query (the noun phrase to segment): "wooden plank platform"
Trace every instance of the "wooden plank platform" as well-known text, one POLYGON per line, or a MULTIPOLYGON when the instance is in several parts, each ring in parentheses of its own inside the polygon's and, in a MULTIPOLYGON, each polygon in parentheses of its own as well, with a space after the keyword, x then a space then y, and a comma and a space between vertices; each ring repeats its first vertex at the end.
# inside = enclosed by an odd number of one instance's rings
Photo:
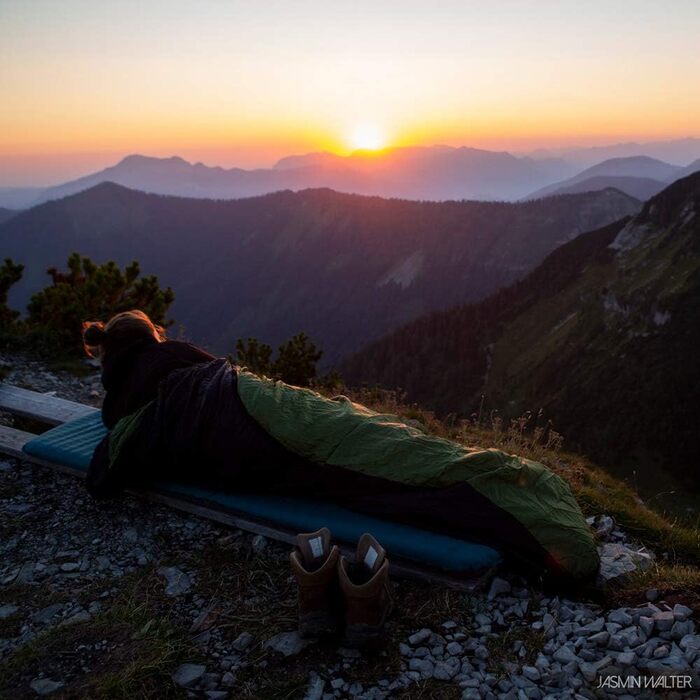
POLYGON ((48 425, 55 426, 97 411, 98 409, 75 402, 9 385, 4 383, 0 383, 0 409, 15 415, 31 418, 48 425))
MULTIPOLYGON (((227 510, 222 510, 207 504, 158 492, 126 490, 128 494, 143 500, 159 503, 190 514, 289 544, 295 543, 295 532, 227 510)), ((73 402, 11 386, 0 384, 0 410, 30 418, 52 425, 57 425, 93 412, 97 409, 73 402), (55 404, 56 411, 51 410, 55 404)), ((483 586, 485 582, 494 572, 490 570, 468 577, 455 575, 425 568, 410 562, 392 560, 390 564, 392 575, 402 578, 418 580, 464 591, 472 591, 483 586)), ((0 453, 83 479, 86 475, 83 471, 37 458, 22 452, 24 444, 36 436, 31 433, 0 425, 0 453)), ((347 555, 354 556, 354 550, 342 545, 340 550, 347 555)))

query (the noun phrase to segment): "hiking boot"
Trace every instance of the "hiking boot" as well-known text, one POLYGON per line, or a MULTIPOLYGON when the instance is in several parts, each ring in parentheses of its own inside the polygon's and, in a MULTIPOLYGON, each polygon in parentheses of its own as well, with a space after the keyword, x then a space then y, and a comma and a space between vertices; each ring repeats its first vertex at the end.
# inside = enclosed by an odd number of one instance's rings
POLYGON ((349 562, 345 557, 341 557, 338 564, 338 575, 340 587, 345 603, 345 615, 346 621, 345 632, 348 645, 354 647, 376 646, 381 639, 386 620, 393 606, 388 578, 389 564, 385 549, 369 534, 365 533, 359 540, 357 548, 355 562, 349 562))
POLYGON ((298 584, 299 634, 304 638, 334 633, 338 631, 339 609, 339 595, 337 581, 337 565, 339 557, 338 547, 330 545, 331 535, 330 530, 324 527, 314 533, 304 533, 297 535, 297 548, 290 553, 291 568, 298 584))

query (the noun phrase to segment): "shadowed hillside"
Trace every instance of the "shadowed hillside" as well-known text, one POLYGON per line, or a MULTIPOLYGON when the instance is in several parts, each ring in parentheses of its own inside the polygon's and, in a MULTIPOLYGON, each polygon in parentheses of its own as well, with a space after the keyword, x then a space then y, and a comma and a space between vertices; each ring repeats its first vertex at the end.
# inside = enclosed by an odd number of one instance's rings
POLYGON ((106 183, 88 191, 23 212, 0 227, 2 253, 25 265, 24 277, 11 292, 10 304, 22 309, 31 293, 46 286, 46 269, 61 263, 74 249, 99 263, 112 258, 121 266, 135 259, 178 294, 171 313, 194 340, 221 352, 232 352, 236 338, 255 336, 275 346, 303 329, 324 351, 324 360, 330 364, 384 333, 424 313, 481 298, 527 273, 557 246, 584 231, 637 211, 640 202, 613 190, 517 204, 473 202, 417 202, 346 195, 327 190, 287 191, 245 200, 221 201, 186 199, 145 194, 106 183))
POLYGON ((485 408, 496 407, 511 415, 542 407, 558 429, 607 462, 631 455, 662 460, 682 478, 695 479, 699 461, 697 396, 700 374, 697 352, 700 339, 700 173, 678 181, 648 202, 637 216, 581 236, 555 251, 527 278, 477 305, 468 305, 421 318, 368 347, 345 364, 342 371, 350 380, 403 388, 410 398, 445 412, 466 414, 479 409, 481 394, 486 394, 485 408))

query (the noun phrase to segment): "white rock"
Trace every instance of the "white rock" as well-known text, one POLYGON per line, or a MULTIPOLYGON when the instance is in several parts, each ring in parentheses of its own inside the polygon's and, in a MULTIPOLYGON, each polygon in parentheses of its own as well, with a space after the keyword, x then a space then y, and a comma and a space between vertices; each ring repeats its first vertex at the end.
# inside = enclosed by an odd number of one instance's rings
POLYGON ((454 641, 449 643, 446 647, 446 652, 452 656, 460 656, 463 652, 463 646, 458 642, 454 641))
POLYGON ((654 619, 646 616, 641 616, 639 620, 639 626, 646 635, 648 637, 652 635, 654 628, 654 619))
POLYGON ((672 627, 670 633, 672 639, 678 641, 687 635, 691 634, 696 630, 692 620, 681 621, 677 620, 672 627))
POLYGON ((433 678, 437 680, 447 681, 450 680, 456 676, 460 669, 460 661, 456 658, 451 658, 443 662, 436 663, 433 673, 433 678))
POLYGON ((6 619, 15 614, 19 610, 19 606, 8 604, 0 607, 0 620, 6 619))
POLYGON ((311 641, 302 639, 296 631, 291 632, 283 632, 276 635, 270 639, 265 643, 265 647, 280 653, 286 657, 293 656, 301 652, 311 641))
POLYGON ((610 638, 610 633, 606 631, 602 631, 592 635, 588 638, 589 642, 590 642, 599 646, 606 646, 610 638))
POLYGON ((700 652, 700 635, 689 634, 682 638, 679 643, 680 648, 684 650, 693 649, 700 652))
POLYGON ((608 615, 608 621, 613 623, 617 623, 623 627, 626 627, 632 624, 633 620, 632 616, 623 608, 611 611, 608 615))
POLYGON ((665 657, 669 655, 670 651, 669 647, 665 645, 660 645, 653 653, 653 659, 660 659, 665 657))
POLYGON ((160 567, 157 572, 166 579, 166 583, 165 594, 171 596, 179 596, 189 591, 191 587, 191 581, 189 576, 176 567, 160 567))
POLYGON ((189 687, 193 685, 202 678, 206 671, 206 667, 204 665, 194 664, 182 664, 172 675, 173 682, 182 687, 189 687))
POLYGON ((688 619, 692 615, 693 611, 688 607, 680 604, 676 604, 673 609, 673 613, 675 620, 680 621, 684 621, 688 619))
POLYGON ((592 634, 597 633, 603 630, 605 625, 605 620, 602 616, 592 622, 582 626, 577 631, 582 635, 588 636, 592 634))
POLYGON ((242 632, 236 639, 232 644, 233 648, 238 651, 245 651, 249 647, 253 640, 253 635, 247 632, 242 632))
POLYGON ((432 633, 430 629, 424 628, 408 637, 408 641, 412 646, 416 646, 424 642, 429 639, 432 633))
POLYGON ((474 652, 474 656, 478 659, 485 660, 489 658, 489 653, 487 649, 483 645, 479 645, 474 652))
POLYGON ((579 664, 579 668, 585 680, 590 683, 595 680, 600 670, 604 668, 610 664, 612 660, 610 656, 606 656, 598 662, 584 663, 579 664))
POLYGON ((576 654, 572 650, 571 648, 565 645, 561 645, 553 654, 553 658, 560 663, 565 664, 574 661, 578 662, 579 660, 576 654))
POLYGON ((427 679, 432 677, 434 672, 434 664, 429 659, 418 659, 414 658, 409 661, 409 670, 419 672, 422 678, 427 679))
POLYGON ((495 577, 492 582, 489 591, 488 595, 488 599, 491 600, 501 595, 508 594, 511 590, 511 586, 509 582, 499 577, 495 577))
POLYGON ((63 687, 63 683, 59 681, 55 681, 48 678, 38 678, 31 681, 30 686, 35 693, 42 696, 50 694, 63 687))
POLYGON ((662 611, 654 614, 653 618, 657 631, 660 632, 669 631, 672 627, 674 623, 674 615, 672 611, 662 611))
POLYGON ((536 667, 532 666, 523 666, 522 671, 522 675, 526 677, 529 680, 535 682, 540 680, 541 676, 540 671, 536 667))
POLYGON ((636 654, 632 651, 619 653, 615 662, 621 666, 632 666, 636 662, 637 658, 636 654))
POLYGON ((315 676, 311 681, 304 696, 304 700, 321 700, 325 684, 325 680, 319 676, 315 676))

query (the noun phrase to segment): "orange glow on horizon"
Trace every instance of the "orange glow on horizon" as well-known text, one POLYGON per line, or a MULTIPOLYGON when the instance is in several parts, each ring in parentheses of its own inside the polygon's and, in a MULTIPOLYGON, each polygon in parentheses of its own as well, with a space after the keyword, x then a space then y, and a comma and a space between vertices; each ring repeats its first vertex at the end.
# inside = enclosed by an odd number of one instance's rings
POLYGON ((59 3, 0 1, 0 180, 10 185, 13 173, 34 171, 37 182, 47 178, 61 160, 72 168, 107 154, 174 155, 223 167, 270 167, 279 157, 322 150, 348 156, 352 151, 440 144, 510 151, 700 136, 700 91, 694 89, 700 69, 697 37, 700 30, 700 4, 688 3, 672 12, 653 0, 638 0, 633 14, 621 3, 560 4, 537 0, 528 3, 445 0, 440 9, 412 0, 400 5, 380 0, 333 3, 312 0, 302 3, 193 3, 180 0, 139 4, 69 0, 59 3))

